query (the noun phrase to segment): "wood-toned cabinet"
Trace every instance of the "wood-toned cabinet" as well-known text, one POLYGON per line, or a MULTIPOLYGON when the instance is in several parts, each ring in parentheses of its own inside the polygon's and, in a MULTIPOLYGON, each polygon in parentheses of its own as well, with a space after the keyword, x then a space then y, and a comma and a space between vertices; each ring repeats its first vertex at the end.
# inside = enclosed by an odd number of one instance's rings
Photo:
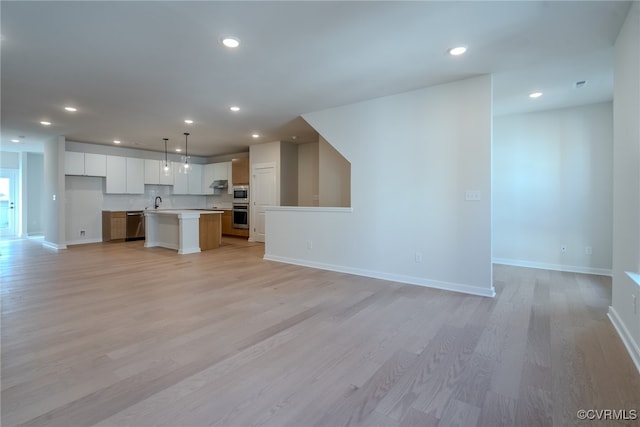
POLYGON ((199 220, 199 243, 201 251, 220 247, 221 243, 221 215, 217 214, 201 214, 199 220))
POLYGON ((222 216, 221 220, 222 222, 222 234, 225 235, 231 235, 233 230, 233 224, 232 211, 230 210, 224 210, 222 216))
POLYGON ((126 211, 102 211, 102 241, 104 242, 125 240, 126 235, 126 211))
POLYGON ((240 158, 232 160, 232 179, 233 185, 249 185, 249 158, 240 158))

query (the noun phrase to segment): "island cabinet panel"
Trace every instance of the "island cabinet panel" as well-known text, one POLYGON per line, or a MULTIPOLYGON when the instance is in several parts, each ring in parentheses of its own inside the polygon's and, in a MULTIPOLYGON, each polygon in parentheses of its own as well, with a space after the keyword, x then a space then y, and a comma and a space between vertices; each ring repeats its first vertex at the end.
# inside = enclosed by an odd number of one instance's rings
POLYGON ((121 241, 125 239, 126 235, 126 211, 102 211, 102 238, 103 242, 116 241, 121 241))
POLYGON ((221 214, 222 228, 222 234, 225 235, 232 235, 233 233, 233 224, 232 211, 230 210, 224 210, 222 216, 221 214))
POLYGON ((199 244, 202 251, 220 247, 221 243, 221 215, 215 215, 201 215, 199 219, 199 244))

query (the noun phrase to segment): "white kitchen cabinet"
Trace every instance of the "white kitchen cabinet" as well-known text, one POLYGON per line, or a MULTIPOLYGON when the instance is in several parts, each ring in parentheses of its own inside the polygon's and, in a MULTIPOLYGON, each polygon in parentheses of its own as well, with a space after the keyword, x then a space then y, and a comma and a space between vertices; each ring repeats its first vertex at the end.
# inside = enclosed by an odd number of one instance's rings
POLYGON ((144 184, 159 184, 160 170, 160 163, 158 160, 144 159, 144 184))
POLYGON ((132 158, 126 158, 126 194, 144 194, 144 171, 145 163, 144 159, 132 158))
POLYGON ((180 173, 180 168, 183 164, 179 162, 172 162, 173 176, 173 194, 189 194, 188 179, 188 174, 180 173))
POLYGON ((106 178, 106 193, 118 193, 123 194, 127 192, 127 185, 126 174, 127 170, 125 157, 106 155, 106 162, 107 171, 106 178))
POLYGON ((164 172, 165 162, 162 160, 159 165, 159 184, 162 185, 173 185, 173 164, 170 162, 167 163, 167 165, 169 169, 167 173, 164 172))
POLYGON ((203 195, 203 165, 199 164, 190 164, 190 168, 188 175, 188 194, 195 195, 203 195))
POLYGON ((65 152, 65 175, 84 175, 84 153, 76 152, 65 152))
POLYGON ((65 152, 65 175, 72 175, 89 176, 106 177, 106 155, 89 153, 75 152, 65 152))
POLYGON ((84 155, 85 175, 90 176, 102 177, 106 177, 106 155, 100 154, 89 153, 85 153, 84 155))
POLYGON ((106 193, 127 194, 144 194, 144 159, 139 159, 108 155, 106 159, 106 193))
POLYGON ((210 187, 214 179, 214 170, 215 164, 206 164, 203 168, 203 177, 202 184, 203 194, 213 194, 213 188, 210 187))
POLYGON ((210 187, 213 181, 222 180, 226 180, 228 183, 228 193, 232 195, 231 170, 231 162, 223 162, 221 163, 216 163, 204 165, 203 170, 202 188, 203 194, 214 194, 214 189, 210 187))

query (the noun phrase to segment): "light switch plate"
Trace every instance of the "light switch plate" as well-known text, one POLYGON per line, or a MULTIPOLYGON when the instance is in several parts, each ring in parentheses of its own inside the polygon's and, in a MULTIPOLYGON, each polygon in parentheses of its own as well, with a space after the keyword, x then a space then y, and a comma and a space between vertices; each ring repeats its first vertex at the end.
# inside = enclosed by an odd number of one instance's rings
POLYGON ((467 190, 465 194, 465 200, 468 201, 480 201, 481 199, 481 194, 479 190, 467 190))

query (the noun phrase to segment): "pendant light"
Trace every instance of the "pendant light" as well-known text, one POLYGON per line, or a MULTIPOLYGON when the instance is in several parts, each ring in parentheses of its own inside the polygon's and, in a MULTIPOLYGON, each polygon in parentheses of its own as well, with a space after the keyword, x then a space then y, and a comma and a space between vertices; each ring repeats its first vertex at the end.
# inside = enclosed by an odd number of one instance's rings
POLYGON ((189 133, 186 132, 184 133, 185 137, 185 150, 184 161, 180 168, 180 172, 186 174, 189 172, 189 166, 188 159, 189 161, 188 150, 188 139, 189 133))
POLYGON ((168 160, 167 147, 168 138, 163 138, 164 142, 165 156, 165 164, 163 170, 164 176, 169 176, 170 174, 170 168, 168 164, 168 160))

